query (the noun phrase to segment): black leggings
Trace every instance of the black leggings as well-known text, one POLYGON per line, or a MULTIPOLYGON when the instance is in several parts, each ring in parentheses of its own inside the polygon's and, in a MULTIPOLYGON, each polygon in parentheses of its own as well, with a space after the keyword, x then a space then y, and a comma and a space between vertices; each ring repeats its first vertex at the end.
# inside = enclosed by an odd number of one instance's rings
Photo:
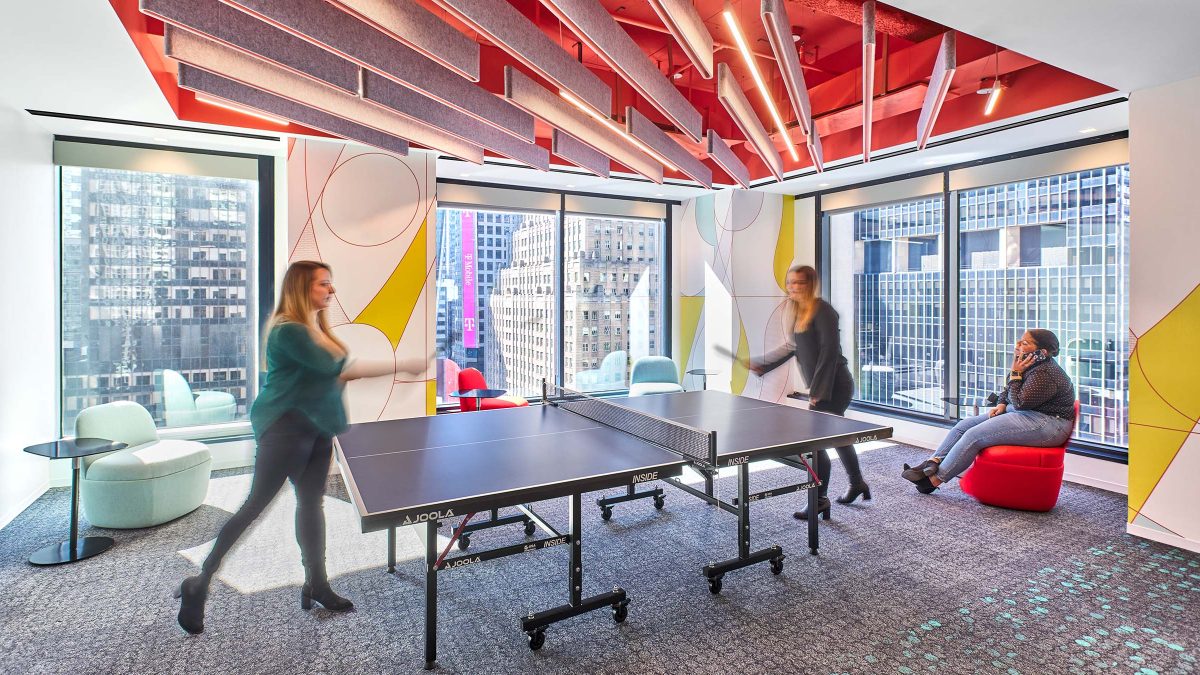
MULTIPOLYGON (((843 368, 836 378, 833 394, 830 400, 821 400, 809 409, 843 416, 853 396, 853 381, 849 371, 843 368)), ((852 484, 859 484, 864 482, 857 454, 853 445, 835 448, 852 484)), ((820 497, 827 497, 831 467, 831 461, 827 448, 817 454, 817 474, 821 484, 817 490, 820 497)))
POLYGON ((258 442, 251 488, 246 501, 221 529, 211 552, 202 565, 203 574, 210 577, 217 571, 225 555, 277 494, 289 477, 294 485, 297 500, 296 517, 296 536, 301 552, 307 578, 312 581, 325 581, 325 523, 323 511, 323 501, 332 452, 332 438, 319 432, 306 416, 294 410, 285 413, 264 432, 258 442))

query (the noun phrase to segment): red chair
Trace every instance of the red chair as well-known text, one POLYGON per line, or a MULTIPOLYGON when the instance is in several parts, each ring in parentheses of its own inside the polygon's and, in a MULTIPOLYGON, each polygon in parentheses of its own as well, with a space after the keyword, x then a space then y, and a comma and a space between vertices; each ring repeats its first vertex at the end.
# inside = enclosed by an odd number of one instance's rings
MULTIPOLYGON (((458 391, 464 391, 474 389, 488 389, 484 376, 476 368, 467 368, 459 371, 458 376, 458 391)), ((529 406, 528 402, 523 397, 507 395, 499 398, 486 398, 482 399, 481 409, 485 410, 529 406)), ((469 397, 459 398, 461 412, 476 411, 476 399, 469 397)))
MULTIPOLYGON (((972 466, 960 478, 960 488, 982 503, 1010 509, 1045 512, 1051 510, 1057 504, 1064 472, 1064 461, 1066 446, 1061 447, 1001 446, 989 447, 980 452, 972 466)), ((1079 402, 1075 401, 1075 420, 1079 415, 1079 402)))

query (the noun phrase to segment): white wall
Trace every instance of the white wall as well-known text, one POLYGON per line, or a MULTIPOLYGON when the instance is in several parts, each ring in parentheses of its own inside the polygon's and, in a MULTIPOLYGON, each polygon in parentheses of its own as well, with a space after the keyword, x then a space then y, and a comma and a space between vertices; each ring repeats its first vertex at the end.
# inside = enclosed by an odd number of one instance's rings
POLYGON ((1130 330, 1137 342, 1130 360, 1130 408, 1129 533, 1200 552, 1200 492, 1195 488, 1200 475, 1200 391, 1195 384, 1200 374, 1200 350, 1196 349, 1200 320, 1200 220, 1195 204, 1196 180, 1195 163, 1200 154, 1200 77, 1133 92, 1130 99, 1131 254, 1130 330))
POLYGON ((49 461, 23 452, 25 446, 57 439, 58 425, 56 326, 58 305, 56 288, 57 254, 54 199, 55 183, 51 161, 52 139, 48 133, 36 127, 27 113, 0 102, 0 267, 4 274, 4 290, 0 295, 0 316, 4 322, 0 334, 0 353, 4 360, 3 375, 0 379, 0 528, 8 523, 47 489, 49 461))

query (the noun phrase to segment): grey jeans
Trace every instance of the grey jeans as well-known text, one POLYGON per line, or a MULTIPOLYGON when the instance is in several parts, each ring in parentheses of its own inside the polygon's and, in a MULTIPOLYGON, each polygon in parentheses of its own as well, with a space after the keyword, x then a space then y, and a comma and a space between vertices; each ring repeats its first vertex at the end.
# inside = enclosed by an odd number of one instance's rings
POLYGON ((1074 424, 1073 420, 1061 418, 1034 411, 1011 410, 991 418, 986 414, 964 419, 955 425, 932 456, 942 459, 936 476, 944 482, 956 477, 968 468, 983 449, 998 445, 1015 445, 1041 447, 1055 447, 1064 444, 1071 434, 1074 424))

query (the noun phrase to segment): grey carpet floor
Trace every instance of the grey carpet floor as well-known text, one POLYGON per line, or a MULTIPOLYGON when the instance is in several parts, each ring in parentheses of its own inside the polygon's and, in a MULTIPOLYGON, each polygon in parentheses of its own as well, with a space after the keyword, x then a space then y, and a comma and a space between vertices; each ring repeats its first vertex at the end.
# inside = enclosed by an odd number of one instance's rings
MULTIPOLYGON (((754 548, 776 542, 788 553, 784 574, 773 576, 765 564, 726 575, 723 594, 711 596, 699 568, 736 552, 735 518, 669 487, 663 512, 645 501, 617 506, 613 520, 604 522, 585 494, 584 527, 585 595, 622 585, 632 599, 627 623, 616 625, 606 609, 553 625, 541 652, 530 652, 519 629, 519 617, 566 601, 566 546, 451 570, 440 574, 439 666, 442 672, 733 673, 764 672, 841 673, 1192 673, 1200 656, 1200 555, 1125 535, 1125 497, 1066 483, 1058 507, 1044 515, 980 506, 955 486, 924 497, 898 476, 899 465, 924 458, 922 450, 896 444, 861 455, 875 500, 835 508, 832 521, 822 523, 821 555, 808 556, 804 528, 790 517, 800 500, 795 494, 760 502, 752 510, 754 548)), ((298 594, 302 576, 292 523, 293 496, 286 489, 233 553, 212 585, 204 635, 188 638, 177 630, 170 590, 194 572, 219 528, 248 492, 249 472, 216 472, 204 507, 177 521, 144 530, 109 531, 85 526, 82 533, 114 536, 118 544, 101 556, 73 565, 38 569, 25 562, 32 551, 65 536, 70 491, 51 490, 0 532, 0 673, 417 673, 422 665, 423 581, 419 542, 412 531, 400 531, 400 563, 394 576, 384 573, 385 537, 361 533, 340 479, 331 476, 326 502, 330 570, 335 587, 359 606, 349 615, 299 609, 298 594)), ((476 533, 471 550, 522 541, 518 527, 476 533)), ((787 484, 796 473, 782 468, 752 473, 752 489, 787 484)), ((538 503, 538 512, 565 529, 566 500, 538 503)), ((835 461, 832 493, 841 493, 846 479, 835 461)), ((734 482, 723 478, 721 492, 729 497, 734 482)))

